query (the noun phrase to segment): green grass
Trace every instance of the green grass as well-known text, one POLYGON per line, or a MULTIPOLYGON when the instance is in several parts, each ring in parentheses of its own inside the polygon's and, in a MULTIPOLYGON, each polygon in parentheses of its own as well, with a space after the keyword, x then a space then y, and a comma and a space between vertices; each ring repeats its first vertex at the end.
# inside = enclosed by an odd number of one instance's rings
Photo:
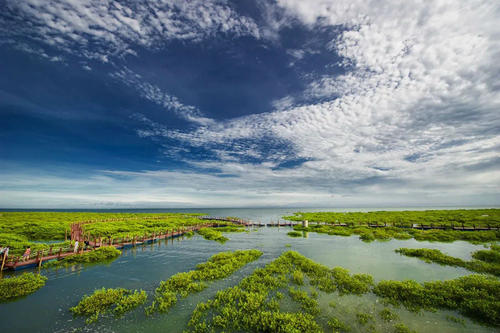
POLYGON ((147 295, 145 291, 131 291, 123 288, 113 289, 102 288, 102 289, 95 290, 93 294, 89 296, 84 296, 78 304, 69 310, 76 316, 82 316, 87 317, 86 322, 88 324, 95 322, 101 317, 111 313, 118 317, 145 303, 147 299, 147 295))
POLYGON ((12 300, 16 298, 28 295, 33 293, 45 285, 47 278, 41 275, 32 273, 25 273, 13 277, 0 279, 0 302, 4 302, 12 300))
MULTIPOLYGON (((65 238, 70 238, 70 227, 72 223, 89 221, 93 222, 83 225, 84 234, 92 238, 115 239, 149 236, 154 233, 164 232, 191 226, 195 226, 207 223, 215 223, 220 224, 222 222, 201 220, 197 218, 200 214, 172 213, 160 213, 156 214, 144 213, 111 213, 69 212, 0 212, 0 246, 10 246, 10 256, 21 255, 27 247, 31 247, 32 253, 42 250, 48 251, 51 246, 57 251, 60 247, 65 248, 69 246, 69 242, 65 242, 65 238)), ((237 231, 238 227, 232 226, 227 227, 226 231, 237 231)))

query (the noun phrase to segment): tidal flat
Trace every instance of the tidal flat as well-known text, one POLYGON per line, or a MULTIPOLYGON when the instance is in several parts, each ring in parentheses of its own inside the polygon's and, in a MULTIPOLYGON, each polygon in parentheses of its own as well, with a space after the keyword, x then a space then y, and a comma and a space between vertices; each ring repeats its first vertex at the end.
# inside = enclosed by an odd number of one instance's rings
MULTIPOLYGON (((228 240, 223 243, 207 239, 198 234, 191 237, 180 237, 122 249, 122 254, 113 261, 94 265, 77 264, 60 267, 42 268, 39 273, 47 278, 46 284, 33 294, 0 304, 0 327, 2 331, 29 332, 64 332, 78 330, 108 332, 143 332, 156 331, 181 332, 193 328, 188 325, 197 305, 216 298, 218 292, 241 284, 243 280, 277 259, 286 251, 294 251, 315 263, 328 268, 341 267, 353 274, 366 274, 372 277, 374 286, 385 280, 414 280, 419 283, 457 279, 474 273, 462 267, 446 266, 402 255, 395 251, 400 248, 422 249, 436 249, 447 255, 467 261, 473 260, 472 253, 486 249, 485 245, 491 243, 473 243, 459 240, 450 242, 419 241, 414 238, 362 241, 357 234, 342 236, 300 231, 301 237, 291 237, 287 234, 294 230, 289 227, 245 228, 245 232, 221 232, 228 240), (196 270, 197 265, 207 262, 212 256, 222 252, 253 249, 261 251, 262 255, 223 278, 212 281, 199 291, 180 298, 167 312, 148 317, 145 308, 153 299, 159 283, 179 273, 196 270), (85 295, 90 295, 102 288, 123 288, 129 290, 143 290, 149 298, 143 306, 138 306, 119 317, 104 315, 92 324, 85 324, 85 318, 73 316, 69 309, 76 306, 85 295), (25 320, 27 313, 33 320, 25 320)), ((294 270, 290 276, 292 284, 278 291, 283 294, 282 299, 276 299, 282 312, 296 313, 301 311, 301 302, 294 299, 317 304, 319 310, 312 311, 315 321, 320 329, 326 332, 332 332, 332 324, 347 324, 352 332, 376 331, 380 332, 395 331, 404 326, 412 331, 423 332, 435 331, 444 332, 497 332, 498 326, 482 324, 456 310, 444 309, 411 311, 405 307, 386 304, 384 298, 372 292, 364 292, 359 295, 348 293, 341 294, 338 290, 327 292, 311 289, 307 274, 294 270)), ((37 272, 37 270, 25 270, 18 272, 3 272, 4 279, 24 272, 37 272)), ((279 212, 269 216, 269 220, 275 219, 278 214, 287 215, 279 212)), ((233 212, 222 216, 239 216, 233 212)))

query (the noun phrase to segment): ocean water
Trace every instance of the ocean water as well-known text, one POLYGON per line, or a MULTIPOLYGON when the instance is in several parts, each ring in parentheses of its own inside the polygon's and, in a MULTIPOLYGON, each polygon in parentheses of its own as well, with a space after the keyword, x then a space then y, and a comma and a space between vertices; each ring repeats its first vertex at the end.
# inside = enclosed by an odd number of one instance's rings
MULTIPOLYGON (((395 240, 380 242, 364 243, 356 236, 346 237, 309 233, 301 238, 291 238, 286 235, 290 228, 262 227, 242 233, 231 233, 225 234, 230 240, 224 244, 205 240, 197 235, 189 239, 166 240, 123 250, 122 256, 109 264, 86 267, 76 266, 54 270, 40 271, 49 278, 46 285, 34 294, 12 302, 0 304, 0 332, 7 332, 183 332, 197 303, 213 297, 218 290, 235 285, 257 267, 262 267, 290 248, 328 267, 341 266, 355 273, 369 273, 377 281, 388 279, 398 280, 411 279, 421 282, 427 281, 451 279, 472 273, 464 269, 425 263, 415 258, 404 257, 393 251, 399 247, 422 248, 435 248, 453 256, 469 259, 470 253, 483 247, 465 242, 441 243, 419 242, 412 240, 395 240), (81 297, 103 287, 117 287, 146 290, 149 295, 148 304, 152 300, 151 296, 161 280, 167 279, 173 274, 194 269, 197 264, 206 261, 210 256, 219 252, 238 249, 260 249, 264 254, 260 259, 249 264, 226 279, 211 283, 207 289, 181 300, 167 313, 146 317, 142 307, 118 319, 106 318, 93 325, 85 325, 83 318, 73 318, 68 309, 77 304, 81 297)), ((456 313, 447 311, 412 313, 402 309, 394 309, 407 326, 420 332, 493 332, 497 330, 476 324, 456 313), (447 314, 465 319, 465 325, 446 320, 447 314)), ((324 325, 329 315, 334 315, 351 324, 353 332, 364 332, 363 327, 356 326, 355 315, 359 311, 376 313, 384 307, 375 295, 353 296, 339 296, 335 294, 321 294, 320 302, 325 314, 318 319, 324 325), (334 309, 327 305, 333 300, 338 306, 334 309)), ((280 217, 301 209, 205 209, 201 210, 177 210, 187 212, 197 211, 216 216, 236 216, 262 222, 277 221, 280 217)), ((388 331, 391 327, 377 319, 375 324, 379 332, 388 331)))

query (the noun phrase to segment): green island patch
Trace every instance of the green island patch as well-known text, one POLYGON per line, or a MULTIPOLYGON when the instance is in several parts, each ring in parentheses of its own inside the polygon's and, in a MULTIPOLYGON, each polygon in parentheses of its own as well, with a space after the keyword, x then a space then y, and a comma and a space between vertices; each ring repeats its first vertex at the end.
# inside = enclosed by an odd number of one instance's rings
POLYGON ((12 300, 16 298, 28 295, 33 293, 45 285, 47 278, 43 275, 31 273, 24 273, 18 276, 10 277, 5 277, 0 280, 0 302, 4 302, 12 300))
POLYGON ((496 276, 500 276, 500 264, 499 260, 500 253, 495 250, 480 250, 473 253, 472 256, 475 260, 467 261, 444 254, 439 250, 435 249, 426 249, 424 248, 418 249, 400 248, 394 251, 396 252, 409 257, 415 257, 430 263, 436 263, 443 265, 462 267, 475 272, 484 273, 488 273, 496 276))
POLYGON ((107 314, 112 313, 118 317, 145 303, 147 299, 147 295, 145 291, 133 291, 121 288, 116 289, 108 288, 110 289, 103 288, 94 291, 92 295, 84 296, 78 304, 70 309, 73 315, 87 317, 86 321, 87 325, 96 321, 107 314))

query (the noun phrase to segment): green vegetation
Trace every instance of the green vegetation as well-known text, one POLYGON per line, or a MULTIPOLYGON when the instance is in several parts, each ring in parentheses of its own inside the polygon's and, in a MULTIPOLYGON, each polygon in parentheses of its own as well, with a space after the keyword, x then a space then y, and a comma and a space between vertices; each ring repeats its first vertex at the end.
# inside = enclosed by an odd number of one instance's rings
POLYGON ((379 240, 383 241, 393 239, 400 239, 402 240, 414 238, 419 241, 428 241, 451 242, 458 240, 462 240, 477 243, 487 242, 500 240, 500 231, 473 231, 441 230, 422 230, 406 228, 390 227, 371 228, 369 227, 350 227, 327 225, 310 225, 307 229, 299 225, 294 226, 295 232, 302 231, 322 233, 330 235, 345 236, 359 235, 361 240, 368 242, 379 240))
POLYGON ((5 234, 0 231, 0 247, 9 246, 10 248, 9 253, 9 257, 18 256, 22 255, 26 249, 26 248, 30 247, 33 254, 35 254, 39 251, 48 251, 52 246, 54 250, 58 252, 59 248, 68 249, 70 248, 70 241, 57 242, 48 244, 49 243, 43 243, 30 241, 26 236, 21 235, 9 234, 7 233, 5 234))
POLYGON ((410 329, 405 325, 401 323, 394 325, 394 332, 397 333, 416 333, 416 331, 410 329))
POLYGON ((472 232, 455 230, 451 229, 452 226, 459 227, 463 226, 470 227, 500 227, 500 209, 478 209, 476 210, 440 210, 418 211, 393 211, 357 212, 338 213, 332 212, 298 212, 291 216, 282 217, 292 221, 301 221, 306 220, 325 224, 311 224, 307 229, 299 225, 294 226, 294 230, 322 233, 331 235, 346 236, 359 235, 360 239, 367 242, 376 240, 405 239, 415 238, 420 241, 452 242, 456 240, 462 240, 475 243, 500 241, 500 230, 476 231, 472 232), (443 226, 450 229, 426 230, 412 229, 412 225, 443 226), (385 226, 382 228, 373 228, 368 225, 385 226))
POLYGON ((465 326, 465 321, 464 319, 453 316, 447 315, 446 318, 448 321, 460 324, 463 326, 465 326))
MULTIPOLYGON (((395 305, 403 305, 414 312, 421 309, 432 310, 440 308, 458 311, 463 314, 483 323, 494 326, 500 326, 500 280, 480 275, 472 275, 449 281, 438 281, 421 284, 414 281, 382 281, 372 289, 373 281, 370 276, 363 274, 351 274, 345 269, 338 267, 330 269, 311 260, 293 251, 288 251, 261 269, 256 269, 253 274, 242 280, 237 286, 220 291, 214 298, 198 305, 192 315, 189 325, 190 331, 197 332, 229 331, 276 332, 322 332, 321 328, 316 320, 321 312, 317 300, 317 291, 308 293, 300 287, 308 283, 319 290, 328 293, 337 292, 341 295, 346 294, 363 294, 372 291, 386 302, 395 305), (288 299, 283 300, 281 291, 288 288, 289 299, 299 305, 298 312, 283 312, 280 305, 291 303, 288 299)), ((368 331, 376 330, 374 324, 375 319, 370 313, 357 313, 356 321, 368 331)), ((331 317, 327 325, 336 332, 344 332, 351 329, 335 317, 331 317)), ((398 316, 386 307, 378 313, 380 318, 386 322, 398 321, 398 316)), ((414 332, 400 323, 394 326, 395 332, 414 332)))
POLYGON ((333 331, 334 332, 349 332, 351 329, 348 325, 342 322, 338 319, 334 317, 328 320, 328 325, 333 331))
POLYGON ((33 293, 45 285, 47 278, 41 275, 32 273, 25 273, 13 277, 0 279, 0 302, 5 302, 14 299, 18 297, 25 296, 33 293))
POLYGON ((288 232, 287 235, 291 237, 302 237, 302 233, 297 231, 290 231, 292 232, 288 232))
POLYGON ((221 243, 225 243, 228 239, 227 237, 223 236, 221 232, 217 230, 210 228, 202 228, 196 232, 198 232, 203 238, 209 240, 213 240, 221 243))
POLYGON ((207 262, 197 265, 196 270, 175 274, 167 280, 161 282, 159 287, 155 290, 155 298, 151 306, 146 309, 146 314, 151 314, 155 312, 166 312, 172 306, 176 304, 178 295, 185 297, 192 293, 198 292, 206 288, 206 281, 222 279, 230 275, 248 263, 257 260, 263 253, 257 250, 239 250, 232 252, 221 252, 211 257, 207 262))
POLYGON ((98 318, 112 312, 116 316, 120 316, 129 311, 145 303, 147 296, 145 291, 131 291, 123 288, 115 289, 110 288, 108 289, 103 288, 96 290, 91 296, 84 296, 80 302, 74 307, 70 308, 70 310, 74 315, 87 317, 86 323, 89 324, 98 320, 98 318))
POLYGON ((367 313, 357 313, 356 316, 358 323, 359 323, 364 326, 365 325, 370 321, 373 321, 374 319, 372 315, 367 313))
POLYGON ((68 256, 56 261, 56 260, 48 262, 44 267, 53 267, 68 266, 76 264, 88 264, 93 263, 110 261, 120 256, 121 255, 121 251, 112 246, 105 246, 96 249, 96 250, 80 254, 76 254, 68 256))
POLYGON ((116 213, 62 212, 0 212, 0 246, 10 246, 10 256, 21 255, 27 247, 31 247, 32 253, 42 250, 48 250, 51 246, 55 249, 68 247, 70 242, 63 242, 65 237, 69 237, 71 224, 75 222, 93 222, 83 224, 84 233, 91 237, 108 239, 112 238, 116 239, 120 238, 149 235, 156 233, 168 231, 185 227, 201 225, 207 223, 221 223, 216 221, 199 220, 198 216, 203 214, 167 213, 156 214, 142 213, 116 213))
POLYGON ((386 322, 389 322, 400 319, 399 318, 399 316, 388 308, 385 308, 379 312, 379 317, 386 322))
POLYGON ((411 280, 405 281, 381 281, 373 290, 375 294, 384 298, 388 302, 394 305, 402 304, 410 310, 417 311, 421 309, 432 310, 438 308, 443 308, 458 311, 464 315, 489 325, 500 327, 500 280, 482 275, 469 275, 452 280, 442 281, 428 282, 421 284, 411 280))
MULTIPOLYGON (((243 279, 237 286, 219 291, 215 297, 207 302, 198 304, 188 324, 192 332, 233 331, 274 332, 323 332, 315 319, 320 310, 316 298, 318 293, 313 290, 309 295, 306 291, 292 287, 288 287, 288 293, 291 299, 300 305, 300 312, 284 312, 280 310, 280 301, 284 301, 281 291, 292 283, 300 285, 307 279, 311 285, 322 291, 330 293, 337 290, 342 293, 350 293, 361 294, 369 291, 373 282, 370 276, 364 274, 350 275, 346 270, 339 267, 332 269, 314 262, 294 251, 287 251, 263 268, 257 269, 249 276, 243 279)), ((338 320, 330 319, 330 325, 345 329, 338 320)))
POLYGON ((290 287, 288 290, 289 294, 293 300, 301 305, 301 309, 305 312, 310 314, 314 316, 320 313, 320 310, 318 302, 313 298, 308 295, 305 291, 297 289, 290 287))
POLYGON ((439 225, 443 225, 448 226, 452 224, 458 226, 463 224, 466 226, 489 226, 496 227, 500 226, 500 209, 473 209, 469 210, 461 209, 459 210, 437 210, 415 211, 385 211, 363 212, 347 212, 343 213, 337 212, 298 212, 291 216, 286 216, 282 218, 292 221, 300 221, 307 220, 311 222, 344 223, 349 225, 372 224, 377 224, 382 225, 387 224, 401 227, 404 226, 408 227, 414 224, 439 225))
POLYGON ((481 250, 473 253, 472 257, 486 259, 485 261, 479 260, 465 261, 461 259, 443 254, 441 251, 434 249, 417 249, 401 248, 394 251, 406 256, 416 257, 429 263, 434 262, 443 265, 456 266, 465 268, 469 270, 481 273, 487 273, 500 276, 500 263, 496 262, 497 258, 496 255, 500 253, 490 250, 481 250))
POLYGON ((500 264, 500 246, 496 245, 491 245, 489 250, 480 250, 473 253, 472 256, 475 259, 485 262, 491 263, 500 264))
POLYGON ((230 225, 226 225, 221 227, 217 227, 217 231, 224 232, 243 232, 245 231, 245 227, 243 225, 231 224, 230 225))

